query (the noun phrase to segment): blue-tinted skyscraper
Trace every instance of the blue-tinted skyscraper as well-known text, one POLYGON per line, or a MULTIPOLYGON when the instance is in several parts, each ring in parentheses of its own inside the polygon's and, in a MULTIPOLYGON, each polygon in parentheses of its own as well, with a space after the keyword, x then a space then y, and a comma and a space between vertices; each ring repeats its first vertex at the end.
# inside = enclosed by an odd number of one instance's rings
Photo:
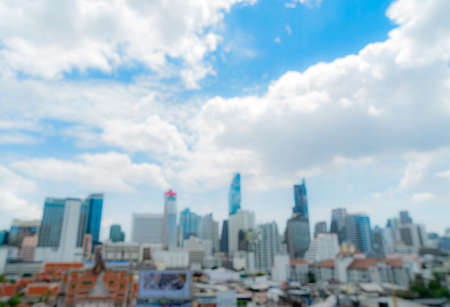
POLYGON ((236 173, 233 178, 232 182, 231 183, 229 194, 229 215, 232 215, 236 213, 241 207, 241 185, 240 174, 236 173))
POLYGON ((299 216, 308 218, 308 208, 307 193, 306 188, 305 181, 303 178, 302 184, 298 185, 294 185, 294 204, 293 213, 298 215, 299 216))
POLYGON ((99 243, 103 201, 103 194, 93 194, 88 196, 85 200, 65 198, 47 198, 45 201, 43 215, 39 232, 38 247, 59 247, 62 228, 66 204, 67 200, 76 200, 81 202, 79 213, 78 225, 77 229, 72 229, 77 233, 76 242, 76 247, 81 247, 82 245, 85 234, 91 234, 93 239, 93 243, 99 243))
POLYGON ((305 181, 303 180, 301 185, 294 185, 294 198, 293 217, 288 220, 285 234, 285 238, 290 258, 302 258, 309 247, 311 238, 310 231, 308 208, 307 194, 305 181))
POLYGON ((168 247, 172 246, 172 247, 177 245, 177 211, 176 198, 177 194, 174 191, 170 190, 165 193, 165 201, 163 221, 162 242, 168 247))
POLYGON ((367 215, 361 214, 351 214, 346 216, 346 223, 345 227, 346 231, 346 238, 348 242, 353 244, 359 251, 366 253, 372 252, 373 248, 372 236, 372 232, 370 224, 370 219, 367 215))
POLYGON ((100 243, 100 235, 101 223, 103 204, 103 194, 90 194, 84 202, 86 204, 87 208, 86 233, 92 235, 93 244, 100 243))
POLYGON ((125 240, 125 234, 122 230, 120 225, 116 224, 110 226, 110 233, 109 237, 112 242, 124 242, 125 240))
POLYGON ((65 203, 66 199, 52 198, 46 198, 44 205, 43 214, 39 231, 38 246, 41 247, 58 247, 60 240, 61 232, 64 216, 65 203))
POLYGON ((198 236, 199 229, 201 218, 201 217, 193 212, 191 212, 189 208, 185 208, 180 214, 180 223, 182 234, 182 238, 183 240, 187 240, 190 236, 198 236))

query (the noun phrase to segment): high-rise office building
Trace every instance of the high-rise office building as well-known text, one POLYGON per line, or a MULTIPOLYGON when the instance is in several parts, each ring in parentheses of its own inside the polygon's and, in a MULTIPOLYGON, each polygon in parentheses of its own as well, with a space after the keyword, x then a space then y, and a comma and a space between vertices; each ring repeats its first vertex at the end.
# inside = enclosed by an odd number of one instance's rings
POLYGON ((316 237, 320 234, 324 233, 328 233, 327 225, 326 221, 320 221, 315 224, 314 233, 314 237, 316 237))
POLYGON ((304 254, 308 250, 310 243, 310 229, 308 220, 303 217, 298 216, 294 216, 288 220, 285 233, 285 239, 287 247, 288 252, 291 259, 303 258, 304 254))
POLYGON ((270 272, 273 265, 275 256, 280 252, 281 247, 280 236, 278 231, 278 227, 276 222, 261 224, 257 228, 257 237, 256 237, 254 250, 255 256, 255 266, 258 271, 265 272, 270 272))
POLYGON ((145 213, 147 214, 133 214, 132 231, 132 235, 131 240, 133 243, 146 244, 162 244, 163 214, 151 214, 145 213))
POLYGON ((38 232, 41 221, 39 220, 24 220, 14 219, 11 226, 8 236, 8 244, 19 247, 21 246, 23 238, 27 236, 35 236, 38 232))
POLYGON ((36 250, 37 260, 43 261, 79 261, 82 257, 81 245, 79 241, 79 234, 86 232, 85 224, 81 222, 82 218, 82 203, 81 199, 73 198, 60 199, 54 198, 47 198, 44 204, 44 210, 39 233, 38 242, 38 249, 36 250))
POLYGON ((228 228, 228 220, 225 219, 222 224, 221 238, 220 241, 220 251, 226 254, 228 254, 228 246, 229 248, 228 236, 229 232, 228 228))
POLYGON ((401 240, 405 246, 410 247, 414 252, 418 252, 420 248, 426 247, 428 242, 427 234, 424 225, 410 223, 406 224, 401 224, 399 228, 399 232, 401 240))
POLYGON ((238 210, 237 212, 229 217, 228 230, 228 240, 229 246, 228 248, 229 254, 233 255, 234 252, 238 251, 239 230, 244 230, 253 229, 255 226, 255 216, 254 212, 249 211, 245 210, 238 210))
POLYGON ((241 207, 241 185, 240 174, 236 173, 234 176, 230 186, 229 197, 229 215, 232 215, 236 213, 241 207))
POLYGON ((402 212, 401 210, 399 214, 400 218, 400 224, 403 225, 408 224, 412 224, 413 222, 412 218, 410 216, 408 211, 407 210, 403 210, 402 212))
MULTIPOLYGON (((52 247, 57 248, 59 245, 61 236, 61 232, 64 216, 66 199, 56 198, 47 198, 44 203, 43 214, 39 232, 38 245, 40 247, 52 247)), ((76 229, 76 230, 78 234, 78 229, 76 229)))
POLYGON ((193 212, 188 208, 187 208, 180 212, 180 225, 181 229, 182 241, 186 240, 191 236, 195 236, 197 237, 199 233, 199 229, 201 218, 200 216, 193 212))
POLYGON ((100 237, 101 223, 103 204, 103 193, 98 193, 96 194, 92 194, 87 197, 83 202, 87 207, 86 233, 92 235, 93 245, 100 243, 100 237))
POLYGON ((219 226, 218 222, 213 219, 213 214, 211 213, 201 217, 201 219, 199 229, 199 237, 204 240, 209 240, 211 243, 213 252, 217 252, 219 249, 219 241, 218 237, 219 235, 218 230, 219 226))
POLYGON ((288 251, 291 258, 301 258, 309 247, 311 238, 310 229, 308 208, 307 193, 305 181, 304 179, 300 185, 294 185, 294 200, 293 215, 287 222, 285 234, 285 239, 288 251))
POLYGON ((122 230, 120 225, 116 224, 110 226, 110 232, 109 239, 113 242, 124 242, 125 240, 125 234, 122 230))
POLYGON ((164 213, 163 217, 162 234, 163 244, 168 247, 173 247, 177 245, 177 211, 176 198, 177 194, 174 191, 170 190, 164 194, 165 198, 164 213))
POLYGON ((330 232, 333 233, 337 234, 339 244, 341 244, 346 241, 346 239, 345 222, 347 213, 345 208, 338 208, 332 210, 330 232))
POLYGON ((367 215, 363 214, 348 214, 346 217, 346 233, 347 241, 355 246, 356 249, 365 253, 369 253, 373 251, 372 233, 370 223, 370 219, 367 215))
POLYGON ((303 178, 302 183, 303 184, 295 185, 294 186, 294 202, 293 213, 301 217, 305 217, 309 220, 308 208, 307 193, 305 181, 303 178))

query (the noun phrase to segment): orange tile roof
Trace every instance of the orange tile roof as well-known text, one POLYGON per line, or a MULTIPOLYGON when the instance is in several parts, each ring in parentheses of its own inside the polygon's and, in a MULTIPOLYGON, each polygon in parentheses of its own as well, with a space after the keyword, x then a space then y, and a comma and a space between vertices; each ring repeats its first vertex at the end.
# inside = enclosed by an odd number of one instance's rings
POLYGON ((334 268, 335 263, 334 259, 327 259, 329 260, 325 260, 320 262, 314 265, 317 267, 324 268, 334 268))
POLYGON ((366 270, 372 267, 376 266, 379 261, 379 259, 375 258, 364 258, 362 259, 355 259, 349 267, 349 269, 358 270, 366 270))
POLYGON ((299 258, 295 259, 291 259, 290 261, 290 265, 292 266, 299 265, 308 265, 309 263, 303 259, 299 258))
POLYGON ((396 258, 384 258, 382 261, 386 264, 392 267, 396 267, 399 268, 403 267, 403 263, 402 259, 396 258))
POLYGON ((4 296, 8 297, 12 296, 16 293, 18 288, 16 284, 8 284, 4 283, 0 285, 0 296, 4 296))

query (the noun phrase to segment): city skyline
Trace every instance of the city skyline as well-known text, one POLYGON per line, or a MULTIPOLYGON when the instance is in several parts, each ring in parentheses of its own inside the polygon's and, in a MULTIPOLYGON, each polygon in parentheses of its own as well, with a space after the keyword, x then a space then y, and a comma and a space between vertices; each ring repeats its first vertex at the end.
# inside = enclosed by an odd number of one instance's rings
POLYGON ((179 206, 189 207, 196 212, 214 212, 219 221, 227 216, 229 182, 235 172, 242 174, 242 207, 259 212, 258 219, 262 222, 276 221, 280 226, 289 215, 292 203, 290 187, 304 177, 308 181, 311 223, 329 219, 330 208, 345 207, 352 212, 364 210, 375 225, 382 225, 391 212, 407 209, 431 230, 442 233, 448 225, 443 212, 449 212, 450 146, 448 100, 449 59, 448 18, 441 13, 448 11, 448 0, 397 0, 354 2, 340 0, 298 1, 219 0, 205 1, 204 7, 194 1, 179 4, 186 14, 181 17, 160 2, 152 6, 144 1, 114 3, 106 1, 104 11, 90 6, 49 6, 48 2, 37 3, 6 1, 0 7, 0 24, 5 30, 0 36, 0 223, 6 228, 14 217, 31 219, 40 217, 45 197, 79 197, 97 191, 106 193, 102 233, 107 233, 109 224, 120 223, 129 234, 131 219, 127 212, 160 211, 160 194, 171 187, 179 193, 179 206), (34 35, 27 20, 38 33, 47 33, 47 40, 34 35))

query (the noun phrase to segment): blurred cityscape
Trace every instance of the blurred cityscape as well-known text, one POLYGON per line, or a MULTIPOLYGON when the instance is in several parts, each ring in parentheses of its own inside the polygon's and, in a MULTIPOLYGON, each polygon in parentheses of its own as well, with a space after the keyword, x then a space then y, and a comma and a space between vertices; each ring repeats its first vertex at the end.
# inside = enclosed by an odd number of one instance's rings
POLYGON ((396 213, 381 227, 371 225, 370 215, 360 212, 349 212, 344 208, 335 208, 330 213, 330 221, 320 221, 310 226, 306 181, 293 185, 293 207, 291 216, 283 226, 273 222, 261 224, 255 222, 257 213, 246 209, 241 202, 241 177, 238 173, 232 178, 229 191, 229 216, 219 224, 212 213, 198 214, 186 208, 178 212, 177 192, 170 190, 164 194, 164 208, 162 212, 132 213, 132 234, 125 234, 120 224, 110 225, 109 240, 100 240, 104 194, 91 194, 84 199, 74 198, 46 198, 43 207, 42 220, 13 220, 10 229, 0 231, 0 305, 42 306, 288 306, 448 306, 450 297, 450 227, 442 234, 428 232, 418 217, 412 217, 407 210, 396 213))

